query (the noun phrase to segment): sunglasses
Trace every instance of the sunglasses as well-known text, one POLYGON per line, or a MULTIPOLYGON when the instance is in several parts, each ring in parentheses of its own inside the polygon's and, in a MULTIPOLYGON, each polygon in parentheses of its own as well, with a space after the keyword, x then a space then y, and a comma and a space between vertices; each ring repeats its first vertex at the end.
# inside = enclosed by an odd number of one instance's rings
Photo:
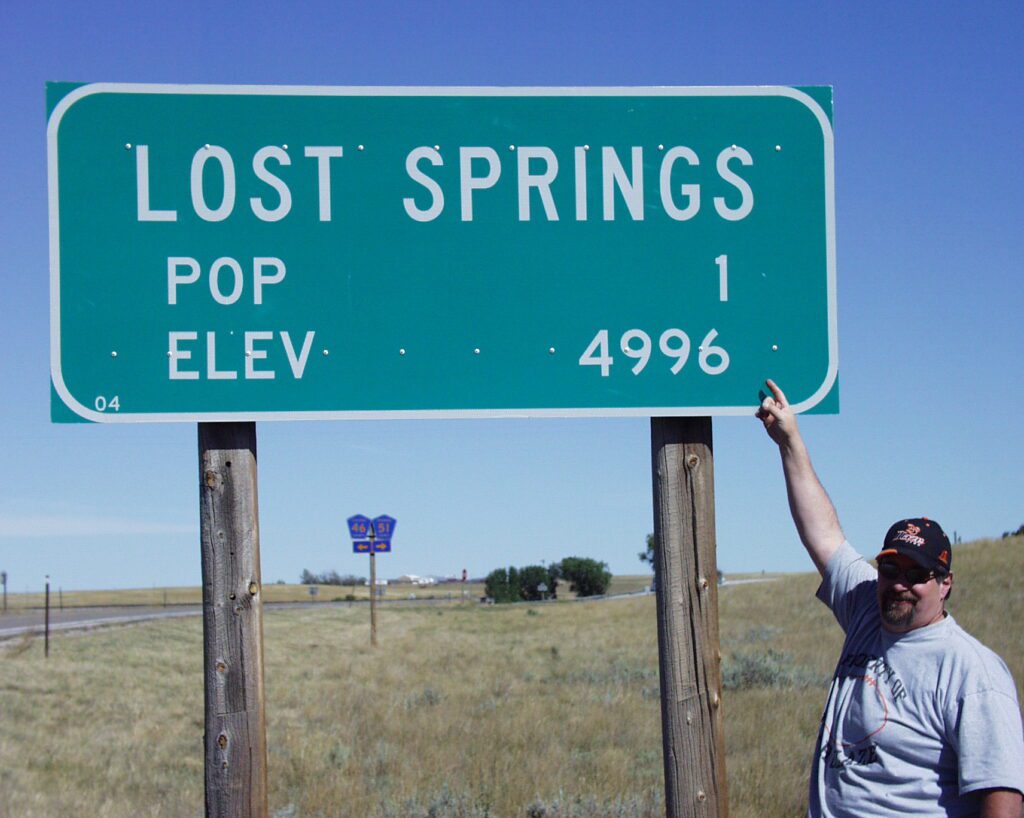
POLYGON ((907 585, 915 585, 923 583, 938 575, 934 572, 920 566, 914 566, 903 569, 895 562, 882 561, 878 563, 878 573, 888 580, 893 581, 901 578, 907 585))

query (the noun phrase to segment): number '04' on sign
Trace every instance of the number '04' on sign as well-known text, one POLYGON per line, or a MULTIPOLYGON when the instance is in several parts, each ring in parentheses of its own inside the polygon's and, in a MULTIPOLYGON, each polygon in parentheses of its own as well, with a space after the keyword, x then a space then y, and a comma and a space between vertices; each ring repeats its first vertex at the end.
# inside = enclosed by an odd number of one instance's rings
MULTIPOLYGON (((673 375, 678 374, 684 367, 690 355, 692 345, 689 336, 682 330, 670 327, 661 334, 658 341, 659 350, 667 359, 675 359, 670 368, 673 375)), ((639 375, 648 364, 652 353, 652 338, 642 329, 630 329, 623 333, 619 341, 620 349, 625 356, 636 361, 631 370, 634 375, 639 375)), ((711 329, 704 337, 698 348, 698 365, 703 372, 712 376, 721 374, 728 368, 730 361, 727 350, 713 343, 718 335, 717 329, 711 329)), ((579 359, 579 366, 600 366, 602 377, 608 377, 614 360, 609 350, 609 332, 605 328, 598 331, 579 359)))

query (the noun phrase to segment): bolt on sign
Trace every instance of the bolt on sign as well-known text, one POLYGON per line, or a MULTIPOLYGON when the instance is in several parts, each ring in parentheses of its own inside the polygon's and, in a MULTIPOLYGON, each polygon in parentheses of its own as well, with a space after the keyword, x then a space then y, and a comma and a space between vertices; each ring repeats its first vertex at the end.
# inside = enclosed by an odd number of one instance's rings
POLYGON ((278 419, 751 414, 765 376, 784 384, 797 410, 838 411, 831 88, 825 87, 617 88, 321 88, 51 83, 47 86, 50 224, 52 417, 58 421, 215 421, 278 419))

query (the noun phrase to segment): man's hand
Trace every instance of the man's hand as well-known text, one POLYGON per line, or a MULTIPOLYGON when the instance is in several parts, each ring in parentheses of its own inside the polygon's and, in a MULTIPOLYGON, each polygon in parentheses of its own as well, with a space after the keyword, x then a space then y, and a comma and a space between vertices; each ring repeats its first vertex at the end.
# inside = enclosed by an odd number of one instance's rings
POLYGON ((775 382, 769 379, 765 382, 772 394, 765 397, 757 414, 770 438, 779 446, 788 446, 795 437, 799 437, 796 415, 792 410, 785 395, 775 382))

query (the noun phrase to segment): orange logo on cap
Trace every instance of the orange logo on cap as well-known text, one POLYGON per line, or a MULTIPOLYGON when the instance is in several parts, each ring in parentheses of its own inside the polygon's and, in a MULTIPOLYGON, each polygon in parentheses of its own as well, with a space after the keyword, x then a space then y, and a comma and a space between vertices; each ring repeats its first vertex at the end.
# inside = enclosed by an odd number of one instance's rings
POLYGON ((942 563, 947 564, 949 563, 949 550, 943 550, 940 554, 938 558, 942 563))
POLYGON ((921 529, 917 526, 912 524, 908 524, 906 528, 907 533, 913 536, 918 535, 921 529))

